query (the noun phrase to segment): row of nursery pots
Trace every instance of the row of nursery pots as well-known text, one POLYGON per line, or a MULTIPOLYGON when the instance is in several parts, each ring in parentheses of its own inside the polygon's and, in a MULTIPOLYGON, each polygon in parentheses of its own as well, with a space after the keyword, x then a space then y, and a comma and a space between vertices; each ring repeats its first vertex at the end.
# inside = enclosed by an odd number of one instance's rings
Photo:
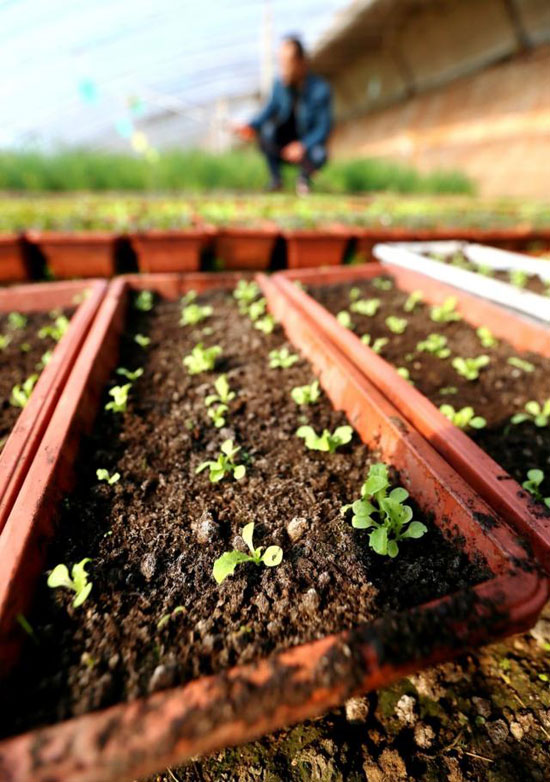
MULTIPOLYGON (((353 435, 399 476, 398 505, 409 492, 417 510, 463 557, 483 563, 483 577, 458 589, 344 629, 223 671, 156 690, 129 702, 114 702, 106 707, 0 739, 0 767, 11 782, 125 782, 318 715, 358 693, 377 688, 432 663, 450 659, 469 647, 531 627, 548 597, 548 581, 542 569, 550 567, 550 517, 514 479, 503 480, 503 470, 377 352, 308 293, 310 286, 350 285, 391 275, 399 289, 411 294, 420 290, 427 304, 442 307, 451 295, 465 324, 484 325, 499 339, 550 358, 550 332, 414 271, 371 263, 364 266, 281 272, 272 277, 234 273, 207 273, 124 275, 113 281, 63 282, 15 287, 0 293, 0 313, 71 309, 71 318, 9 436, 0 457, 0 676, 9 677, 25 649, 38 642, 36 655, 45 654, 35 636, 33 599, 48 562, 48 547, 63 534, 56 523, 68 493, 77 481, 79 443, 91 430, 106 401, 123 416, 127 409, 106 388, 116 369, 132 306, 153 318, 155 303, 182 300, 181 325, 193 343, 196 335, 212 333, 204 327, 223 294, 226 307, 234 307, 233 320, 241 317, 256 341, 278 339, 285 349, 266 351, 265 360, 278 359, 274 373, 285 373, 291 355, 307 363, 329 405, 347 415, 346 443, 353 435)), ((192 358, 184 365, 197 374, 197 388, 216 382, 215 364, 196 369, 192 358)), ((238 416, 244 404, 226 389, 225 416, 238 416)), ((88 610, 67 598, 66 608, 73 623, 88 610)), ((332 457, 332 449, 318 447, 318 463, 324 470, 332 457)), ((285 538, 285 564, 303 546, 285 538)), ((139 398, 141 374, 134 372, 128 389, 139 398)), ((428 531, 417 525, 406 546, 424 545, 413 540, 428 531)), ((256 600, 260 576, 247 587, 256 600)), ((301 416, 316 415, 302 400, 301 416)), ((230 477, 238 494, 242 475, 230 477)), ((146 364, 148 342, 139 334, 146 364)), ((166 313, 155 328, 166 328, 166 313)), ((170 465, 164 466, 165 480, 170 480, 170 465)), ((204 425, 214 439, 218 430, 204 425)), ((377 493, 385 487, 378 474, 377 493)), ((254 476, 254 458, 246 467, 254 476)), ((229 461, 237 451, 224 451, 229 461)), ((283 440, 274 430, 274 444, 283 440)), ((111 495, 106 484, 103 502, 111 495)), ((168 552, 156 552, 163 562, 168 552)))
POLYGON ((138 270, 145 273, 198 271, 203 264, 205 252, 210 254, 216 267, 226 270, 266 270, 273 267, 276 242, 282 238, 286 252, 286 266, 291 269, 341 264, 351 248, 353 259, 370 261, 375 244, 388 241, 420 241, 454 239, 490 243, 498 247, 514 250, 526 249, 534 244, 550 246, 550 231, 522 227, 487 230, 466 228, 360 228, 340 223, 328 223, 316 227, 283 229, 274 222, 266 220, 255 225, 219 227, 201 223, 184 229, 155 229, 127 234, 99 231, 66 232, 30 230, 21 234, 0 234, 0 282, 16 282, 36 278, 45 263, 48 274, 57 279, 96 277, 110 277, 122 271, 138 270), (37 249, 40 262, 35 258, 37 249))

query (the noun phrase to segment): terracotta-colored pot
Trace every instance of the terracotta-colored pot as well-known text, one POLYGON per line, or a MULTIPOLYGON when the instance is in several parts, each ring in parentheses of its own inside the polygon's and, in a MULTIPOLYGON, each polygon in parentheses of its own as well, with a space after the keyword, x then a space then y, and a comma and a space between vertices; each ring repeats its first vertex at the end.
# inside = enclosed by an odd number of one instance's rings
POLYGON ((288 268, 292 269, 338 265, 342 263, 345 251, 352 234, 351 230, 347 226, 330 225, 315 229, 300 229, 283 231, 283 235, 286 241, 287 249, 287 262, 288 268))
POLYGON ((41 373, 27 405, 22 410, 0 454, 0 534, 3 529, 21 486, 36 453, 68 376, 86 336, 107 288, 107 283, 103 281, 90 281, 89 283, 69 282, 18 286, 0 291, 0 311, 11 312, 49 311, 58 307, 77 307, 67 331, 54 349, 50 360, 41 373))
POLYGON ((253 227, 240 226, 220 228, 213 233, 213 247, 216 258, 220 260, 225 270, 265 270, 269 268, 272 254, 278 234, 278 227, 273 223, 266 222, 253 227))
POLYGON ((529 226, 520 226, 498 229, 487 229, 456 227, 413 228, 396 226, 387 228, 376 227, 370 228, 357 228, 353 233, 357 237, 356 248, 356 255, 366 262, 373 260, 372 251, 376 243, 391 242, 434 241, 455 240, 473 242, 484 244, 490 244, 503 249, 516 250, 526 249, 531 243, 539 241, 545 243, 550 242, 550 231, 539 229, 533 229, 529 226))
POLYGON ((116 234, 108 232, 91 231, 68 233, 70 232, 39 231, 32 230, 25 234, 28 241, 37 245, 45 257, 48 266, 55 278, 62 279, 98 277, 112 277, 115 273, 115 246, 116 234))
POLYGON ((206 236, 204 229, 194 228, 178 230, 166 230, 152 229, 147 231, 130 234, 130 242, 137 255, 138 267, 141 273, 174 272, 189 272, 198 271, 200 267, 200 255, 206 236))
MULTIPOLYGON (((530 627, 548 596, 547 581, 530 565, 526 554, 507 526, 501 522, 417 432, 409 428, 399 413, 330 342, 266 277, 258 279, 272 310, 280 318, 291 342, 310 359, 324 389, 336 407, 345 410, 363 440, 399 469, 401 484, 411 491, 422 510, 433 512, 433 520, 449 538, 461 535, 467 552, 483 554, 493 575, 483 583, 400 614, 387 615, 374 622, 275 654, 266 659, 142 698, 0 741, 0 767, 7 779, 22 782, 125 782, 224 746, 240 743, 288 724, 318 715, 358 692, 379 687, 422 666, 454 656, 471 644, 530 627), (483 530, 477 519, 492 519, 483 530)), ((47 541, 53 536, 56 507, 72 482, 80 434, 91 428, 104 384, 117 359, 118 342, 124 323, 130 281, 122 278, 113 282, 78 358, 0 541, 0 637, 3 653, 0 663, 4 675, 17 655, 23 637, 14 617, 27 609, 43 567, 47 541)), ((198 281, 163 274, 159 289, 154 277, 142 277, 140 285, 175 298, 198 281)), ((211 284, 203 277, 203 289, 211 284)))
POLYGON ((492 303, 470 295, 419 273, 390 265, 369 264, 332 270, 312 270, 301 272, 281 272, 275 275, 275 282, 291 303, 316 321, 323 332, 385 395, 432 444, 477 492, 500 514, 514 524, 521 535, 530 541, 538 558, 546 569, 550 571, 550 518, 520 485, 508 475, 503 481, 503 469, 464 432, 449 422, 431 401, 397 374, 394 367, 361 342, 355 334, 339 324, 335 317, 321 305, 292 283, 296 280, 309 284, 343 283, 377 276, 384 273, 393 275, 398 287, 405 291, 422 290, 425 302, 441 305, 450 295, 457 299, 457 308, 465 321, 475 327, 486 326, 497 337, 508 341, 519 351, 530 350, 550 358, 550 330, 519 318, 492 303))
POLYGON ((30 275, 28 267, 24 257, 22 242, 21 238, 15 234, 0 234, 0 282, 18 282, 28 280, 30 275))

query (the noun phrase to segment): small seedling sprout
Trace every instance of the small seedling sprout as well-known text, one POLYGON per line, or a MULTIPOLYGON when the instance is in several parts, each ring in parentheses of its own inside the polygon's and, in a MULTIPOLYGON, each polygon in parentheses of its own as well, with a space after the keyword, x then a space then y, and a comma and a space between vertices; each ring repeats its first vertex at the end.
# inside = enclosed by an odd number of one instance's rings
POLYGON ((157 624, 157 629, 160 630, 171 620, 169 619, 175 618, 179 614, 186 613, 185 607, 180 605, 175 607, 170 613, 163 615, 157 624))
POLYGON ((38 379, 38 374, 32 374, 20 385, 16 385, 12 388, 10 400, 10 404, 15 407, 25 408, 30 398, 35 385, 38 379))
POLYGON ((247 562, 252 562, 259 566, 262 564, 267 567, 276 567, 282 562, 283 556, 283 550, 278 546, 271 545, 264 551, 262 546, 255 548, 253 542, 254 522, 251 522, 244 526, 241 532, 242 537, 250 552, 250 554, 236 550, 223 553, 215 562, 213 568, 213 576, 217 583, 221 584, 228 576, 232 575, 239 564, 247 562))
POLYGON ((394 316, 388 316, 385 321, 386 325, 392 333, 399 334, 403 334, 407 327, 408 323, 407 319, 394 316))
POLYGON ((535 468, 536 469, 530 469, 527 473, 527 480, 522 483, 522 485, 536 500, 545 504, 547 508, 550 508, 550 497, 543 497, 540 487, 544 480, 545 476, 543 471, 535 468))
POLYGON ((235 464, 235 458, 237 454, 241 449, 233 443, 232 439, 226 439, 221 446, 221 452, 217 459, 203 462, 196 468, 195 473, 198 474, 207 468, 209 471, 209 480, 213 483, 219 482, 227 475, 232 475, 237 480, 242 479, 246 473, 246 467, 241 464, 239 465, 235 464))
POLYGON ((494 337, 492 333, 487 327, 482 326, 476 329, 476 334, 479 339, 482 346, 483 347, 488 349, 494 347, 498 344, 498 340, 494 337))
POLYGON ((470 406, 466 406, 459 410, 448 404, 444 404, 439 407, 441 413, 456 426, 461 429, 465 429, 469 427, 476 429, 483 429, 486 425, 486 421, 483 417, 475 415, 474 409, 470 406))
POLYGON ((273 333, 276 325, 276 321, 273 315, 268 313, 254 323, 255 328, 265 334, 269 334, 273 333))
POLYGON ((104 481, 109 485, 113 485, 120 480, 120 473, 116 472, 111 475, 106 469, 102 468, 97 468, 96 473, 97 478, 100 482, 104 481))
POLYGON ((451 352, 448 347, 447 340, 445 336, 435 333, 430 333, 426 339, 418 342, 415 348, 420 352, 427 352, 441 359, 449 358, 451 352))
POLYGON ((315 404, 320 398, 321 394, 318 380, 314 380, 310 385, 306 385, 294 387, 291 391, 291 396, 294 402, 299 405, 308 405, 315 404))
POLYGON ((377 312, 381 304, 380 299, 376 298, 370 299, 363 299, 353 302, 350 306, 350 310, 355 313, 368 317, 373 317, 377 312))
POLYGON ((183 363, 191 375, 213 370, 215 366, 216 360, 222 353, 222 348, 216 345, 209 348, 204 348, 203 344, 199 342, 193 349, 191 353, 183 358, 183 363))
POLYGON ((361 489, 361 498, 340 508, 342 516, 352 509, 352 526, 357 529, 371 529, 369 536, 369 546, 379 555, 394 558, 399 554, 399 542, 405 539, 418 539, 428 531, 423 523, 413 520, 413 509, 403 503, 409 496, 408 492, 402 487, 391 488, 386 464, 378 463, 370 466, 368 476, 361 489))
POLYGON ((547 400, 541 404, 539 402, 532 400, 527 402, 524 407, 525 412, 515 414, 511 419, 511 423, 515 425, 528 421, 532 422, 536 426, 540 428, 546 427, 550 425, 550 399, 547 400))
POLYGON ((352 330, 354 328, 351 317, 349 311, 343 310, 337 313, 336 318, 339 324, 345 328, 352 330))
POLYGON ((144 335, 138 333, 134 336, 134 340, 140 347, 145 348, 150 345, 151 340, 150 339, 150 338, 144 335))
POLYGON ((131 371, 123 367, 119 367, 116 371, 117 374, 124 377, 128 380, 133 382, 142 376, 144 372, 143 368, 139 368, 133 371, 131 371))
POLYGON ((403 306, 404 311, 408 313, 413 312, 418 304, 422 302, 423 298, 423 293, 419 290, 414 290, 408 297, 403 306))
POLYGON ((128 400, 129 391, 131 387, 131 382, 122 386, 116 386, 109 390, 109 395, 113 397, 113 399, 105 405, 105 410, 115 413, 121 413, 126 412, 128 400))
POLYGON ((269 367, 273 369, 278 368, 289 368, 299 360, 299 356, 291 353, 287 347, 282 347, 284 348, 271 350, 269 353, 269 367))
POLYGON ((430 316, 433 322, 443 323, 461 320, 461 315, 456 311, 457 299, 456 297, 448 297, 441 305, 432 307, 430 311, 430 316))
POLYGON ((485 367, 490 363, 490 358, 486 355, 479 355, 481 356, 469 358, 455 357, 452 362, 453 367, 459 375, 470 381, 475 380, 479 378, 480 370, 485 367))
POLYGON ((361 342, 366 345, 371 347, 371 348, 376 354, 380 354, 384 347, 389 343, 389 339, 386 337, 382 337, 375 339, 371 345, 372 336, 368 334, 366 334, 361 337, 361 342))
POLYGON ((89 558, 85 558, 79 562, 73 565, 70 576, 66 564, 58 564, 50 573, 47 580, 47 585, 51 588, 65 587, 75 592, 75 596, 72 603, 73 608, 81 606, 90 594, 92 587, 92 582, 88 581, 88 575, 85 568, 87 563, 92 560, 89 558))
POLYGON ((221 403, 226 405, 235 398, 236 394, 235 392, 231 390, 225 374, 221 374, 215 381, 214 386, 216 393, 208 395, 205 400, 205 405, 208 407, 215 403, 221 403))
POLYGON ((134 303, 135 308, 140 311, 145 312, 150 311, 153 307, 153 293, 148 290, 142 290, 136 297, 134 303))
POLYGON ((535 366, 530 362, 526 360, 522 359, 518 357, 509 357, 506 362, 511 366, 520 370, 526 373, 531 373, 535 370, 535 366))
POLYGON ((59 315, 55 317, 54 324, 45 326, 40 329, 38 333, 39 338, 42 339, 49 337, 58 343, 69 327, 69 321, 67 317, 63 315, 59 315))
POLYGON ((0 335, 0 351, 1 351, 5 350, 10 343, 12 338, 11 335, 0 335))
POLYGON ((372 281, 373 286, 379 290, 387 291, 393 289, 393 283, 391 279, 380 277, 375 277, 372 281))
POLYGON ((203 306, 193 303, 191 303, 184 307, 181 312, 180 325, 196 325, 211 316, 213 312, 213 308, 208 305, 203 306))
POLYGON ((340 447, 347 444, 351 441, 353 434, 353 428, 350 426, 345 426, 337 427, 333 433, 326 429, 324 429, 321 435, 317 435, 312 426, 306 425, 302 425, 296 432, 297 436, 304 439, 306 448, 319 451, 333 453, 340 447))
POLYGON ((26 325, 28 320, 26 316, 18 312, 11 312, 8 316, 8 324, 10 329, 15 330, 19 330, 23 329, 26 325))
POLYGON ((525 288, 529 279, 529 275, 524 271, 520 269, 511 269, 509 272, 509 279, 511 284, 516 287, 521 288, 525 288))
POLYGON ((247 282, 246 280, 239 280, 236 287, 233 292, 234 298, 241 303, 248 305, 260 294, 260 289, 256 282, 254 281, 247 282))

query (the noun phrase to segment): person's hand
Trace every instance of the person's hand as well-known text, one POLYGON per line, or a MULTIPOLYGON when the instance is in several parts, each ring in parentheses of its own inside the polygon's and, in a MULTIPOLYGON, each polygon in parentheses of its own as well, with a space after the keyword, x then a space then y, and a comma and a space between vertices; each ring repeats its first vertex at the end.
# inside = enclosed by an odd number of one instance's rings
POLYGON ((233 132, 240 137, 243 141, 253 141, 256 136, 256 132, 254 128, 249 125, 238 125, 233 127, 233 132))
POLYGON ((281 151, 282 158, 287 162, 296 164, 301 162, 305 153, 305 149, 303 145, 300 141, 293 141, 286 145, 281 151))

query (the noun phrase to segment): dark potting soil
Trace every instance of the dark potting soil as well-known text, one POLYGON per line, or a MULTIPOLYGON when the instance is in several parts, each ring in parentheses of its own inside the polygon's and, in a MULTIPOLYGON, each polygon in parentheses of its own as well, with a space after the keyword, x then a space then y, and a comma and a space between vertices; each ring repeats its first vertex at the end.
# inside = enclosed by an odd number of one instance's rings
POLYGON ((405 542, 395 560, 378 556, 368 548, 365 535, 340 516, 340 506, 358 497, 369 465, 378 460, 355 436, 350 444, 333 454, 308 451, 294 433, 300 424, 310 421, 318 431, 347 423, 343 414, 334 411, 325 396, 314 406, 299 408, 290 397, 291 388, 313 381, 312 369, 302 358, 289 369, 268 369, 268 351, 286 344, 281 328, 266 337, 241 315, 229 293, 216 292, 200 298, 214 307, 214 315, 196 327, 180 327, 178 303, 157 303, 150 315, 132 311, 118 364, 132 370, 143 365, 144 373, 134 384, 126 414, 101 411, 92 436, 82 446, 76 490, 65 501, 58 532, 50 550, 48 568, 92 557, 88 567, 93 588, 84 606, 73 610, 68 589, 49 590, 44 573, 30 619, 39 646, 29 643, 2 699, 0 730, 4 735, 69 717, 171 686, 369 621, 385 613, 427 601, 484 580, 490 573, 482 561, 472 562, 425 517, 429 532, 419 541, 405 542), (213 563, 224 552, 242 546, 241 528, 254 520, 254 545, 280 545, 285 555, 281 565, 272 569, 244 563, 219 586, 212 577, 213 563), (226 437, 240 445, 239 461, 247 465, 246 478, 210 483, 207 472, 195 475, 196 467, 206 459, 215 459, 226 437), (236 397, 230 404, 225 428, 214 429, 203 404, 220 372, 225 372, 236 397), (189 376, 181 361, 199 341, 224 349, 215 371, 189 376), (97 468, 120 472, 120 482, 110 486, 97 481, 97 468), (132 340, 135 333, 149 334, 151 344, 145 351, 132 340), (159 619, 172 612, 171 616, 159 630, 159 619))
MULTIPOLYGON (((418 304, 413 313, 404 312, 403 306, 409 294, 396 289, 380 290, 372 280, 358 280, 350 283, 310 288, 308 292, 334 314, 350 308, 350 291, 352 287, 360 289, 360 298, 378 298, 381 304, 375 316, 369 317, 350 312, 355 334, 371 334, 371 345, 377 338, 388 338, 388 343, 380 350, 380 355, 395 366, 407 368, 416 388, 428 397, 435 405, 450 404, 457 410, 469 405, 488 422, 483 430, 465 430, 486 452, 520 483, 526 480, 528 469, 539 468, 545 473, 545 479, 540 488, 544 497, 550 496, 550 427, 537 427, 529 422, 512 426, 510 419, 515 413, 524 412, 524 404, 532 399, 541 403, 550 398, 550 359, 531 352, 519 353, 507 342, 500 340, 496 346, 488 348, 482 346, 475 329, 463 321, 439 323, 430 319, 430 305, 418 304), (490 364, 481 369, 478 380, 467 380, 458 374, 451 364, 453 357, 475 357, 485 355, 490 357, 490 364), (430 353, 416 351, 417 344, 433 333, 445 336, 452 355, 441 360, 430 353), (407 319, 406 331, 400 335, 391 332, 385 321, 391 315, 407 319), (534 367, 529 373, 507 363, 514 356, 526 360, 534 367)), ((547 512, 541 503, 541 513, 547 512)))
MULTIPOLYGON (((550 279, 544 279, 536 274, 527 274, 523 280, 521 285, 514 284, 515 280, 514 273, 510 271, 502 270, 497 270, 487 267, 488 277, 511 285, 519 290, 526 290, 541 295, 548 295, 550 292, 550 279)), ((450 255, 445 256, 441 254, 430 254, 429 257, 433 260, 435 260, 470 271, 482 274, 484 273, 479 269, 484 269, 483 265, 477 264, 471 261, 461 252, 457 252, 450 255)), ((549 278, 550 278, 550 264, 547 264, 549 278)), ((541 260, 541 266, 545 263, 541 260)))
POLYGON ((25 313, 26 322, 24 326, 17 328, 11 324, 8 313, 0 315, 0 336, 9 338, 9 342, 0 352, 0 398, 2 402, 0 408, 0 451, 4 445, 22 409, 10 403, 13 386, 23 384, 26 379, 34 374, 39 375, 43 368, 42 358, 45 353, 54 349, 56 342, 49 336, 41 338, 37 335, 44 326, 53 325, 56 316, 63 314, 69 317, 69 312, 60 310, 50 313, 25 313))

